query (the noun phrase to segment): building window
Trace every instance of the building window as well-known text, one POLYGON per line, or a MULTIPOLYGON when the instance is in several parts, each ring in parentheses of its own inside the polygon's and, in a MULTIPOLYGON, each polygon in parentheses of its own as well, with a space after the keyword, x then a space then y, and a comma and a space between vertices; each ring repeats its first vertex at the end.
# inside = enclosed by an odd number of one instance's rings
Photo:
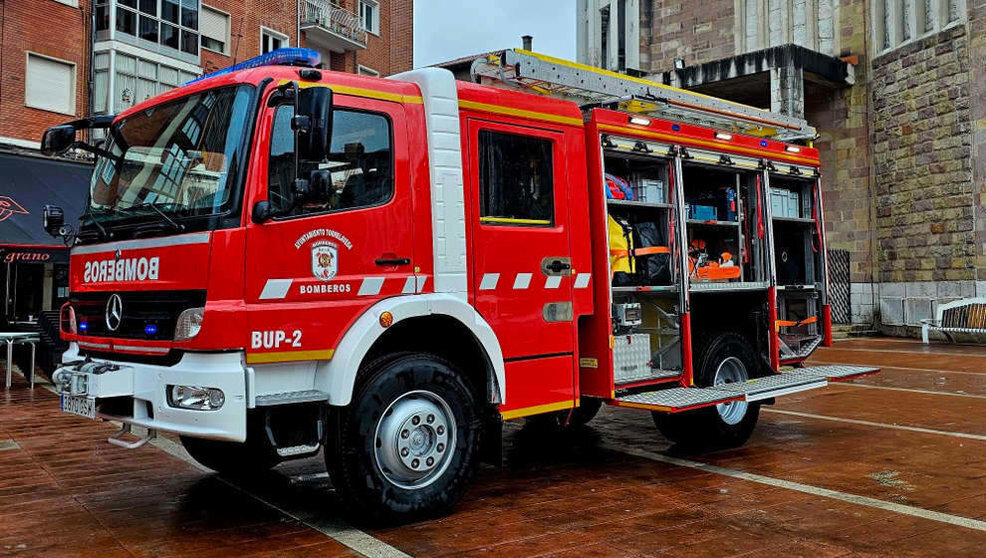
POLYGON ((271 134, 268 168, 268 200, 276 211, 285 211, 294 216, 380 205, 390 200, 394 192, 394 165, 390 121, 384 114, 340 109, 334 109, 331 148, 326 161, 301 161, 303 173, 317 169, 329 169, 331 173, 331 186, 328 198, 315 203, 298 205, 294 203, 292 188, 295 177, 295 134, 291 127, 294 108, 290 105, 282 105, 276 108, 271 134))
POLYGON ((74 63, 60 60, 28 52, 26 61, 25 76, 25 105, 29 107, 73 116, 76 112, 76 67, 74 63))
POLYGON ((115 30, 118 36, 131 36, 145 41, 162 45, 194 56, 198 55, 199 41, 199 0, 95 0, 96 31, 108 30, 109 26, 109 10, 114 9, 116 18, 115 30))
POLYGON ((872 5, 872 20, 875 39, 874 44, 878 45, 878 52, 888 51, 965 20, 967 12, 966 0, 876 0, 872 5))
POLYGON ((265 27, 261 27, 261 55, 280 48, 290 46, 289 40, 288 36, 269 29, 265 27))
POLYGON ((485 130, 479 132, 480 207, 481 223, 492 224, 550 226, 553 222, 553 178, 552 141, 542 138, 485 130))
POLYGON ((113 112, 118 113, 134 105, 166 91, 173 89, 196 77, 195 75, 166 65, 116 52, 114 66, 115 75, 113 80, 114 92, 107 91, 109 84, 109 56, 105 53, 98 53, 94 60, 94 108, 96 112, 113 112), (109 94, 111 102, 107 105, 106 99, 109 94))
POLYGON ((201 7, 200 22, 201 46, 209 50, 223 54, 228 54, 227 46, 229 42, 229 26, 230 16, 226 13, 204 5, 201 7))
POLYGON ((365 75, 375 77, 380 77, 380 72, 368 67, 361 64, 358 67, 358 75, 365 75))
POLYGON ((359 14, 362 28, 369 32, 379 35, 379 4, 373 0, 359 0, 359 14))

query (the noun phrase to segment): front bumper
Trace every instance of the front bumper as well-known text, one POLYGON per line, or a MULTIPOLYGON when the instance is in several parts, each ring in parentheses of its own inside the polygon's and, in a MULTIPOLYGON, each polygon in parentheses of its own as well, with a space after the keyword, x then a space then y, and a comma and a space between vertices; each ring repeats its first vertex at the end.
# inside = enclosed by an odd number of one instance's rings
POLYGON ((98 417, 147 428, 195 437, 240 442, 246 441, 247 389, 247 373, 242 352, 213 353, 186 353, 174 367, 94 359, 84 364, 74 341, 63 355, 63 363, 69 363, 55 370, 56 388, 60 394, 94 399, 98 417), (226 400, 221 408, 213 410, 193 410, 173 407, 168 400, 169 385, 203 386, 222 390, 226 400))

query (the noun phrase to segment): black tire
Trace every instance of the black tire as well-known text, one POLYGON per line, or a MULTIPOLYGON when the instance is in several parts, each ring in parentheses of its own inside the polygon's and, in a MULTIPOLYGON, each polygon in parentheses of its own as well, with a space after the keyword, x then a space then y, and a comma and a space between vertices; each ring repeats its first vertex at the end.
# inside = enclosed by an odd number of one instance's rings
POLYGON ((602 404, 602 400, 597 398, 587 397, 581 398, 579 407, 572 410, 556 411, 527 417, 527 421, 539 427, 562 428, 579 428, 584 426, 590 422, 597 414, 601 408, 602 404))
POLYGON ((438 356, 425 353, 410 353, 378 359, 364 367, 350 405, 333 413, 326 446, 325 459, 333 484, 347 505, 347 510, 361 520, 397 522, 449 513, 464 493, 477 469, 482 425, 480 409, 481 400, 463 374, 450 362, 438 356), (420 433, 426 441, 410 456, 398 454, 402 438, 414 441, 420 433), (416 454, 422 458, 433 457, 435 465, 428 472, 412 471, 409 462, 416 454), (433 405, 438 418, 431 424, 431 411, 420 412, 412 405, 433 405), (430 424, 416 422, 405 428, 415 416, 425 416, 430 424), (433 426, 447 424, 444 437, 433 426), (408 478, 418 474, 424 475, 420 479, 408 478), (411 430, 410 438, 404 435, 406 430, 411 430))
MULTIPOLYGON (((692 450, 722 449, 740 447, 748 441, 759 418, 760 403, 746 403, 746 411, 738 421, 734 415, 728 423, 717 406, 680 413, 652 413, 655 424, 662 434, 681 448, 692 450)), ((757 357, 746 338, 736 333, 722 333, 712 338, 696 361, 696 385, 704 387, 714 385, 717 371, 729 359, 737 359, 745 368, 747 379, 753 376, 757 369, 757 357)))

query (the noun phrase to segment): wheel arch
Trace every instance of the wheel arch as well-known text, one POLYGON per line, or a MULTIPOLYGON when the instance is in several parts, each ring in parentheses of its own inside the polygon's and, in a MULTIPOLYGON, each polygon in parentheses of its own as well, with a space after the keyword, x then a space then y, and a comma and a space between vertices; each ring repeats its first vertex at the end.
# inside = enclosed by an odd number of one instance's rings
POLYGON ((454 362, 461 367, 474 382, 483 381, 476 387, 485 387, 486 401, 493 403, 502 403, 505 395, 505 371, 500 345, 491 327, 473 307, 460 298, 445 294, 435 293, 388 298, 377 303, 356 320, 339 343, 331 360, 318 366, 315 377, 315 389, 327 392, 330 405, 343 406, 350 404, 359 372, 365 363, 385 354, 409 349, 434 352, 454 362), (380 325, 380 314, 390 312, 393 317, 393 324, 386 328, 380 325), (483 364, 481 371, 467 365, 476 361, 483 364))

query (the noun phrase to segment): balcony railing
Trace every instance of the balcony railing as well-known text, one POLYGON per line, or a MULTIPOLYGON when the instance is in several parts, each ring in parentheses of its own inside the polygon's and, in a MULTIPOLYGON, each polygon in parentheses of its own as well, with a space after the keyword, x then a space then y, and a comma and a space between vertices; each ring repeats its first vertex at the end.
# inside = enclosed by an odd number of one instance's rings
POLYGON ((350 48, 365 48, 366 42, 366 32, 362 27, 359 16, 340 7, 327 0, 302 0, 302 27, 317 27, 331 34, 354 43, 350 48))

